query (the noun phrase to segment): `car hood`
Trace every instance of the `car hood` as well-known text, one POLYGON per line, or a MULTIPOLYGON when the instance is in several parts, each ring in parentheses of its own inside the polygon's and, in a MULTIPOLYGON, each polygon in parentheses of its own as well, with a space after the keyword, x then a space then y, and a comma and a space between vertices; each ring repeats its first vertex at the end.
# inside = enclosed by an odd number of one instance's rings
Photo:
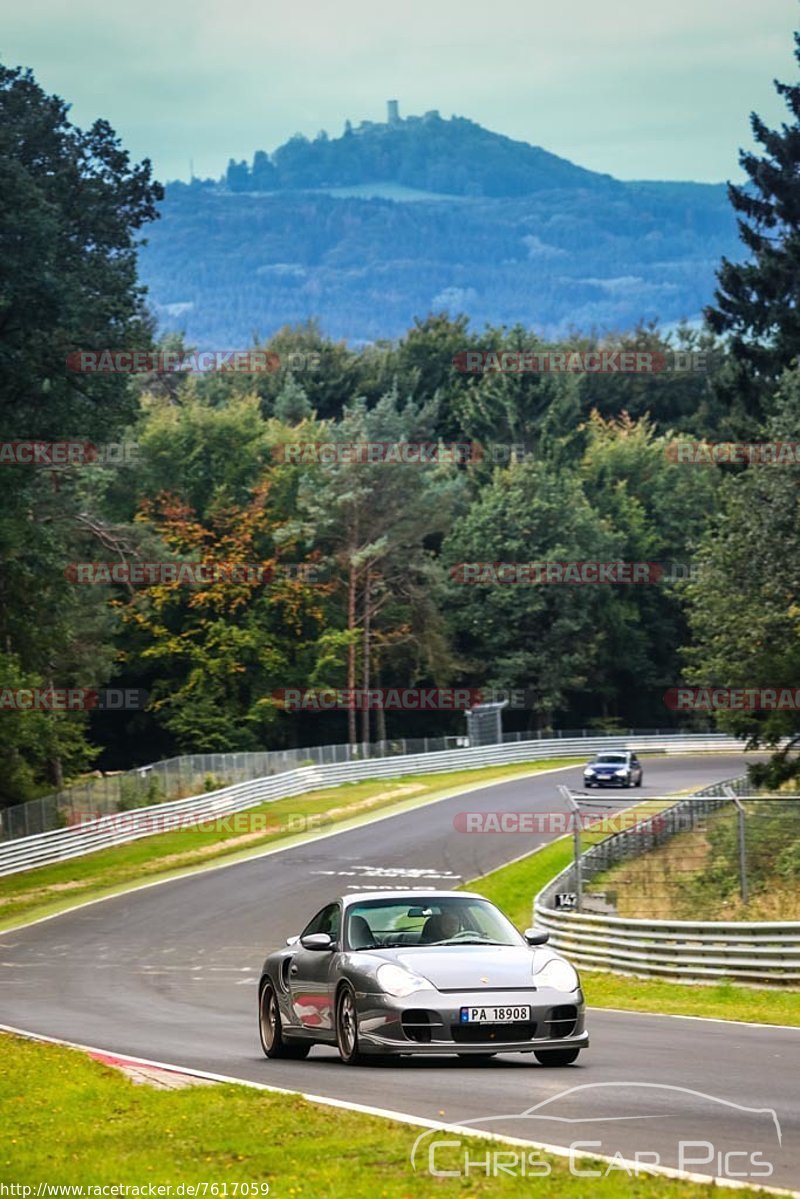
POLYGON ((382 950, 377 956, 397 964, 428 979, 439 990, 467 990, 498 989, 532 986, 532 962, 537 959, 537 968, 553 955, 552 950, 535 950, 522 946, 484 946, 453 945, 449 946, 412 947, 382 950))
POLYGON ((627 769, 629 764, 624 762, 618 763, 590 763, 587 769, 591 768, 596 771, 607 771, 612 772, 621 769, 627 769))

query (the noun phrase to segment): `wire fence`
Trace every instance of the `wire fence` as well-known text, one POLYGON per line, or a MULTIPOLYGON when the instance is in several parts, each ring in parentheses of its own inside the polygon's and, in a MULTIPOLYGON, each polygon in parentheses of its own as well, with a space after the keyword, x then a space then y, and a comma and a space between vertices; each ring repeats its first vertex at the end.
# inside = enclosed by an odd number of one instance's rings
MULTIPOLYGON (((238 783, 268 777, 305 766, 338 764, 369 759, 437 752, 471 747, 469 736, 454 735, 438 737, 405 738, 358 745, 340 744, 246 753, 217 753, 184 755, 123 772, 95 775, 81 783, 19 805, 0 810, 0 841, 12 840, 81 824, 89 818, 123 812, 210 792, 238 783)), ((583 738, 596 740, 602 733, 598 730, 549 730, 506 732, 502 737, 502 743, 583 738)), ((613 730, 614 737, 675 736, 676 730, 613 730)))
POLYGON ((800 976, 800 795, 748 793, 745 777, 711 787, 683 800, 653 800, 612 815, 599 811, 599 801, 568 792, 575 823, 575 860, 534 898, 534 923, 549 932, 552 945, 582 969, 696 983, 728 982, 796 988, 800 976), (608 835, 613 820, 625 826, 608 835))
POLYGON ((580 811, 572 877, 564 891, 575 893, 574 909, 588 914, 635 919, 664 920, 747 920, 762 921, 800 920, 800 795, 748 793, 745 777, 723 783, 677 802, 653 800, 636 808, 612 813, 608 808, 615 803, 574 797, 580 811))

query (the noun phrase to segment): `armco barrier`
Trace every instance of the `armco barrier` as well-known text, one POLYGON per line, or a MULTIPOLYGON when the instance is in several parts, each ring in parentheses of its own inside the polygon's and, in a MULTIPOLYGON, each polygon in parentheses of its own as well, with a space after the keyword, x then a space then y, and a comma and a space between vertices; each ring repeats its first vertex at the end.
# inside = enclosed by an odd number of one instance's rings
MULTIPOLYGON (((575 890, 575 870, 572 864, 549 882, 534 899, 533 920, 536 926, 550 932, 550 944, 581 969, 610 971, 640 977, 711 982, 723 979, 745 983, 778 986, 796 986, 800 981, 800 922, 695 921, 629 918, 556 910, 553 905, 557 892, 575 890)), ((630 834, 615 834, 588 850, 580 859, 587 864, 587 876, 630 855, 623 840, 630 834)), ((722 802, 723 783, 697 793, 707 808, 722 802)), ((691 801, 686 799, 658 814, 659 820, 686 808, 691 801)), ((744 777, 724 784, 731 791, 743 791, 744 777)), ((647 851, 648 837, 637 840, 637 852, 647 851)))
MULTIPOLYGON (((193 753, 140 765, 126 771, 98 772, 49 794, 0 809, 0 842, 30 836, 77 824, 88 816, 99 816, 172 801, 309 766, 320 766, 367 759, 435 752, 495 743, 495 736, 472 739, 462 734, 397 738, 369 743, 320 745, 257 751, 193 753)), ((503 732, 501 739, 504 744, 542 740, 600 737, 602 730, 551 730, 503 732)), ((646 728, 620 728, 606 732, 624 738, 669 735, 676 729, 646 728)), ((710 733, 715 730, 699 728, 693 731, 710 733)))
POLYGON ((528 741, 301 768, 239 784, 194 797, 135 809, 74 826, 0 843, 0 876, 68 859, 165 831, 170 817, 178 828, 200 823, 256 806, 342 783, 423 773, 452 771, 546 759, 589 755, 598 751, 631 748, 639 752, 710 752, 741 749, 741 742, 724 734, 663 734, 658 736, 634 738, 607 736, 528 741))
POLYGON ((554 911, 537 904, 535 911, 535 925, 550 932, 552 946, 580 968, 608 970, 630 975, 687 981, 711 981, 723 979, 747 983, 797 986, 800 981, 800 922, 736 922, 641 920, 554 911))

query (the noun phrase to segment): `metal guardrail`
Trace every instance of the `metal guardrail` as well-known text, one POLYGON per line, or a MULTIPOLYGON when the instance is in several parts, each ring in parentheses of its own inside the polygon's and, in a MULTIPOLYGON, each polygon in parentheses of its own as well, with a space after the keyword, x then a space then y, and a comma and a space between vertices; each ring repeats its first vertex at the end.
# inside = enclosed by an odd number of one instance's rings
MULTIPOLYGON (((51 793, 0 810, 0 842, 67 827, 94 815, 109 814, 182 799, 307 766, 318 766, 359 760, 433 752, 475 746, 486 743, 460 734, 432 737, 402 738, 368 743, 323 745, 251 752, 194 753, 139 766, 126 771, 95 775, 51 793)), ((600 730, 567 730, 503 733, 503 743, 602 736, 600 730)), ((612 735, 625 738, 670 735, 675 729, 617 729, 612 735)))
POLYGON ((760 984, 796 986, 800 981, 800 922, 753 923, 626 920, 622 918, 557 912, 536 906, 536 925, 551 932, 551 944, 577 966, 586 969, 608 970, 630 975, 687 981, 731 981, 760 984))
MULTIPOLYGON (((611 971, 639 977, 711 982, 720 980, 788 987, 800 983, 800 922, 699 921, 628 918, 589 913, 557 910, 554 905, 557 893, 574 891, 577 879, 574 863, 561 872, 535 897, 533 908, 534 924, 550 932, 550 944, 581 969, 611 971)), ((704 813, 734 801, 732 796, 743 795, 747 778, 742 777, 712 786, 639 823, 636 827, 613 835, 581 854, 581 875, 592 876, 627 858, 645 852, 688 828, 686 816, 698 801, 704 813)))
POLYGON ((347 782, 432 772, 444 772, 552 758, 581 756, 602 750, 632 748, 640 752, 713 752, 742 749, 739 740, 722 734, 665 734, 635 738, 616 736, 542 739, 471 748, 304 767, 234 785, 197 796, 97 817, 69 827, 0 843, 0 877, 64 860, 169 830, 201 824, 252 807, 347 782))

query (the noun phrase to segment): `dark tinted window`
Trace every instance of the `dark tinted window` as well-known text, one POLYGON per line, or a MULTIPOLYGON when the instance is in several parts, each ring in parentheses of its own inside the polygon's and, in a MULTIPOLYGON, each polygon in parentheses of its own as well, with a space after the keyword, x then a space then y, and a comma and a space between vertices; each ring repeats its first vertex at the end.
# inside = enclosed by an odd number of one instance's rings
POLYGON ((340 907, 338 903, 332 903, 320 910, 312 919, 303 931, 301 937, 315 933, 328 933, 335 942, 339 940, 341 921, 340 907))

